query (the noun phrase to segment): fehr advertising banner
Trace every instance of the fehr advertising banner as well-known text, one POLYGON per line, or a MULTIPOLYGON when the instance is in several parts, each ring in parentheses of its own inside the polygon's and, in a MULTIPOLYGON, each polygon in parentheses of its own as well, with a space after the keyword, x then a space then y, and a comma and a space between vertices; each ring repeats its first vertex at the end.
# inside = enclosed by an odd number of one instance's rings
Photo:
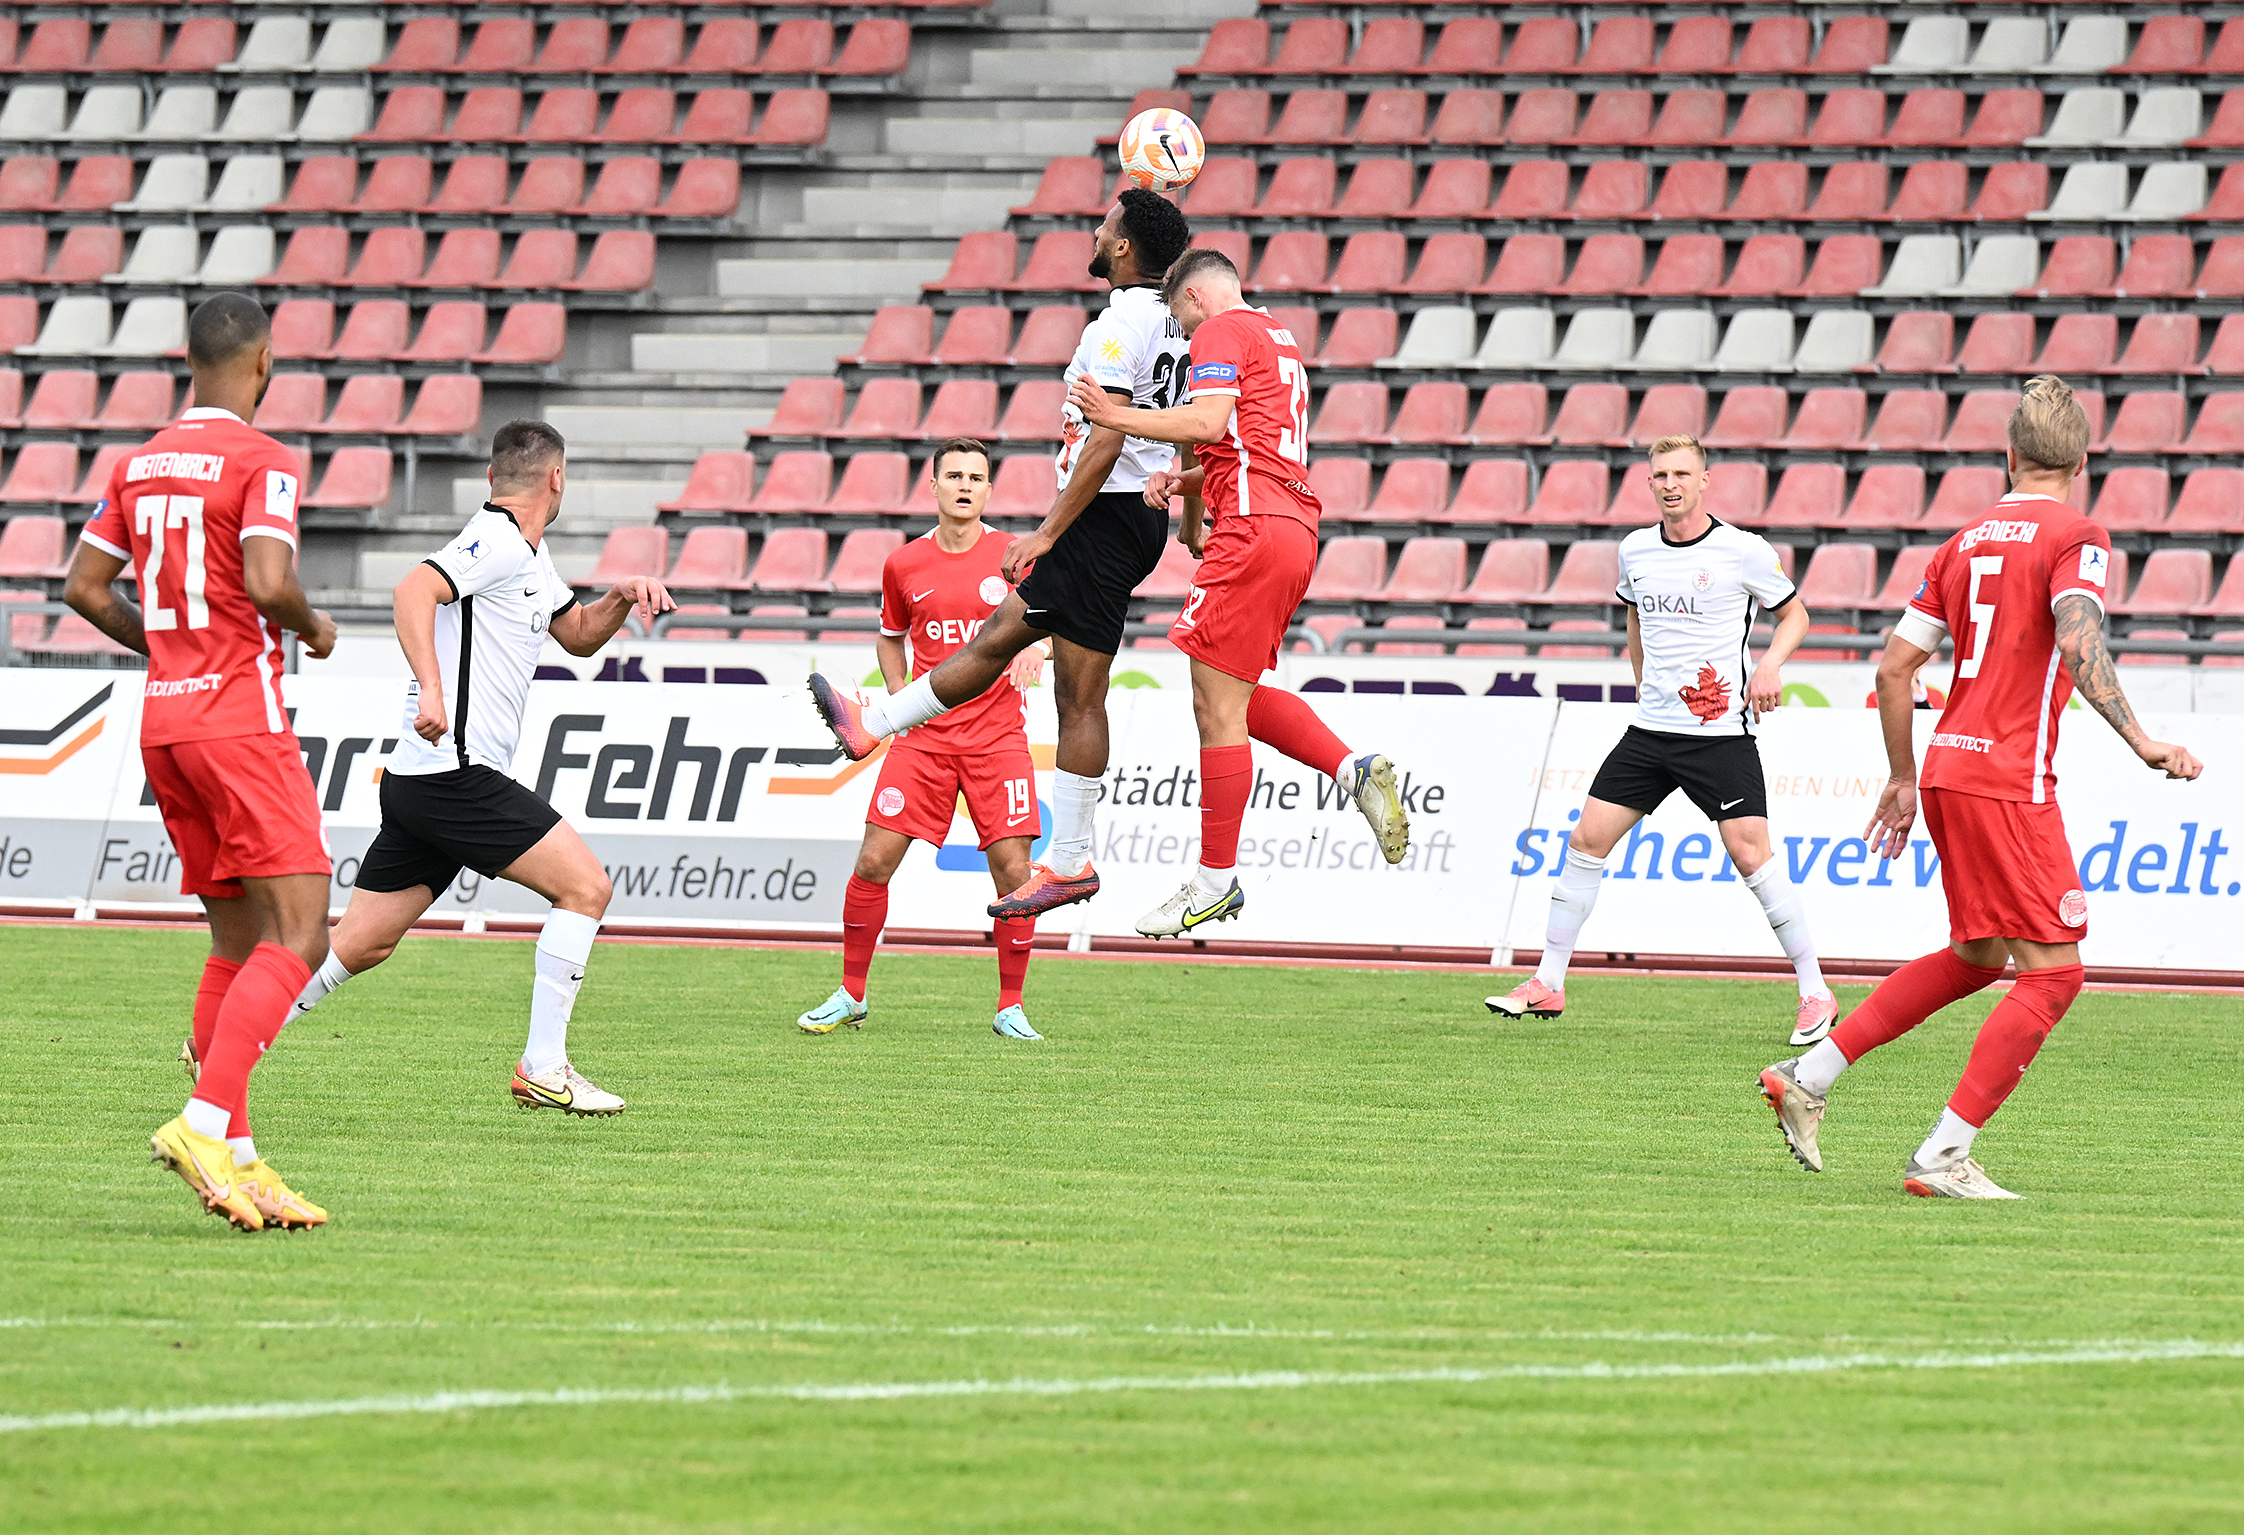
MULTIPOLYGON (((1412 812, 1414 850, 1400 867, 1381 863, 1362 820, 1324 777, 1260 747, 1240 860, 1248 910, 1220 936, 1276 942, 1535 950, 1562 843, 1600 759, 1631 718, 1626 704, 1459 691, 1331 691, 1349 657, 1320 662, 1299 680, 1345 740, 1395 759, 1412 812)), ((534 686, 515 771, 577 825, 612 873, 617 921, 833 931, 880 763, 841 760, 798 684, 551 682, 534 686)), ((2234 932, 2244 901, 2244 820, 2228 787, 2244 757, 2244 718, 2202 714, 2148 718, 2149 730, 2187 744, 2210 764, 2197 784, 2171 784, 2142 768, 2095 717, 2072 710, 2059 754, 2060 795, 2091 914, 2083 955, 2090 964, 2244 970, 2234 932)), ((179 903, 176 865, 139 769, 139 673, 44 669, 0 671, 0 903, 179 903)), ((1905 858, 1882 865, 1859 840, 1884 778, 1875 713, 1859 708, 1786 708, 1762 729, 1774 847, 1802 894, 1822 952, 1836 958, 1902 959, 1938 946, 1947 934, 1937 858, 1921 826, 1905 858)), ((1158 654, 1124 657, 1140 676, 1111 694, 1112 748, 1095 849, 1102 895, 1046 918, 1046 930, 1118 936, 1185 878, 1197 856, 1198 753, 1189 700, 1158 654)), ((1777 950, 1710 826, 1680 794, 1616 848, 1584 950, 1772 957, 1777 950)), ((402 679, 317 674, 289 676, 285 691, 326 818, 340 908, 377 823, 380 762, 406 725, 402 679)), ((978 930, 993 886, 962 812, 942 848, 913 850, 893 884, 894 927, 978 930)), ((544 905, 526 890, 469 873, 439 898, 438 911, 531 914, 544 905)), ((1044 823, 1055 724, 1046 690, 1031 690, 1028 718, 1044 823)))

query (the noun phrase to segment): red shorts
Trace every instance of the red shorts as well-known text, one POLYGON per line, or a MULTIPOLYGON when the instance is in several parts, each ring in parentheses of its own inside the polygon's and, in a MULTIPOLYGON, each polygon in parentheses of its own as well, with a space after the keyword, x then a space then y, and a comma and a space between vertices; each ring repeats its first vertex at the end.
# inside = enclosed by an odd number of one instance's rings
POLYGON ((312 873, 328 876, 333 871, 315 791, 293 732, 216 738, 142 747, 144 768, 165 828, 181 863, 181 891, 186 895, 238 898, 245 894, 240 879, 312 873))
POLYGON ((1938 854, 1954 942, 2006 936, 2045 944, 2078 943, 2087 933, 2087 903, 2057 804, 2012 801, 1926 787, 1919 795, 1923 817, 1938 854))
POLYGON ((1033 763, 1025 742, 1017 747, 986 754, 952 755, 921 751, 900 743, 889 747, 867 814, 867 822, 940 847, 945 841, 961 795, 979 837, 978 847, 985 850, 999 840, 1016 837, 1035 838, 1041 833, 1033 763))
POLYGON ((1281 514, 1223 517, 1210 531, 1187 603, 1170 629, 1170 640, 1183 652, 1225 674, 1252 683, 1275 666, 1286 631, 1308 587, 1318 556, 1318 534, 1301 520, 1281 514))

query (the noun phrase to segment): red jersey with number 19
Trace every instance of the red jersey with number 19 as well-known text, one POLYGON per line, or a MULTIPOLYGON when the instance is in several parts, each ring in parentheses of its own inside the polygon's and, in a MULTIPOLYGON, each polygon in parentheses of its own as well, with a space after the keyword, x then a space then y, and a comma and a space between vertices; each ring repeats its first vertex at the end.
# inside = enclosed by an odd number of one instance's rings
POLYGON ((1243 306, 1208 318, 1197 327, 1190 342, 1192 396, 1235 394, 1238 402, 1221 441, 1197 446, 1197 457, 1206 470, 1202 494, 1212 517, 1283 514, 1316 530, 1322 506, 1307 482, 1306 449, 1309 394, 1306 365, 1295 338, 1265 311, 1243 306))
POLYGON ((2060 598, 2079 593, 2103 608, 2111 553, 2108 534, 2070 505, 2045 496, 2015 493, 1998 502, 1988 518, 1948 540, 1937 552, 1896 633, 1927 650, 1936 649, 1943 631, 1955 636, 1955 671, 1947 703, 1924 754, 1922 785, 2008 801, 2053 803, 2059 721, 2074 687, 2055 645, 2054 607, 2060 598))
POLYGON ((128 562, 137 573, 150 661, 140 733, 144 747, 243 735, 287 733, 289 725, 280 700, 281 632, 260 614, 245 592, 242 544, 252 536, 274 537, 295 548, 300 469, 291 450, 222 409, 196 407, 117 465, 99 507, 81 535, 84 541, 128 562))

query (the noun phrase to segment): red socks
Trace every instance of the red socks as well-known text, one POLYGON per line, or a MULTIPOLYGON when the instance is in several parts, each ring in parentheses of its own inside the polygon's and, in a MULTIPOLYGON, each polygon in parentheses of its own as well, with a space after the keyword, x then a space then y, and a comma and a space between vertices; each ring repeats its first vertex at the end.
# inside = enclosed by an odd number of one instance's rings
POLYGON ((1035 929, 1035 917, 1002 918, 993 924, 993 935, 997 946, 999 983, 998 1009, 1021 1005, 1024 980, 1030 957, 1035 929))
POLYGON ((1337 778, 1351 756, 1348 748, 1324 723, 1307 702, 1298 695, 1278 687, 1258 686, 1250 696, 1246 723, 1250 737, 1319 772, 1337 778))
POLYGON ((230 1112, 229 1138, 247 1137, 246 1086, 250 1071, 272 1043, 290 1015, 296 997, 311 978, 311 970, 295 953, 277 943, 260 942, 232 980, 217 1013, 212 1038, 202 1057, 201 1075, 191 1097, 230 1112))
POLYGON ((2007 997, 1996 1005, 1979 1032, 1960 1083, 1948 1103, 1950 1109, 1973 1126, 1983 1126, 2012 1092, 2046 1037, 2079 993, 2084 979, 2084 967, 2076 965, 2021 972, 2007 997))
POLYGON ((193 1048, 198 1061, 207 1058, 222 1004, 228 990, 244 966, 239 963, 214 955, 207 958, 194 1003, 192 1030, 193 1048))
POLYGON ((854 1000, 861 1002, 865 999, 868 972, 880 934, 885 925, 889 901, 888 886, 867 881, 852 873, 846 884, 843 911, 843 986, 854 1000))
MULTIPOLYGON (((1253 764, 1250 744, 1201 749, 1201 848, 1197 859, 1202 867, 1217 870, 1235 867, 1240 832, 1252 784, 1253 764)), ((1256 696, 1271 690, 1258 688, 1256 696)))
POLYGON ((1908 963, 1885 978, 1865 1001, 1832 1031, 1830 1040, 1852 1064, 1866 1053, 1903 1035, 1940 1009, 1999 980, 2004 971, 1969 965, 1950 949, 1944 948, 1908 963))

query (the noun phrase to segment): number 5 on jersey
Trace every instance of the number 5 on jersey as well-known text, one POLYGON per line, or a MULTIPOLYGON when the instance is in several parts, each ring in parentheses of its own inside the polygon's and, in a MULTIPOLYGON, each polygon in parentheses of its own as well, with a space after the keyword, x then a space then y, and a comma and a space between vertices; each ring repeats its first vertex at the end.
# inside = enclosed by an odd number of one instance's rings
POLYGON ((1979 676, 1996 611, 1996 603, 1992 600, 1982 603, 1979 599, 1983 579, 2000 576, 2004 561, 2003 556, 1974 556, 1970 561, 1970 581, 1968 599, 1969 621, 1973 630, 1969 656, 1957 664, 1957 675, 1962 678, 1974 678, 1979 676))

